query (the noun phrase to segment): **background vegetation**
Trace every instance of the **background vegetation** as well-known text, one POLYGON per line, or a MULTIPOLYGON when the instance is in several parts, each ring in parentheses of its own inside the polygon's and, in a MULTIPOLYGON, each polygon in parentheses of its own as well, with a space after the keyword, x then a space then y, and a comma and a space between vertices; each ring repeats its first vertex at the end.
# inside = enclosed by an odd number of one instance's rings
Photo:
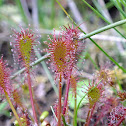
MULTIPOLYGON (((40 116, 42 112, 47 111, 50 113, 46 119, 49 123, 53 121, 52 116, 53 115, 52 110, 50 107, 54 104, 57 98, 57 85, 55 85, 54 77, 54 73, 47 68, 51 65, 46 63, 47 59, 42 62, 42 59, 45 54, 42 50, 47 47, 46 46, 43 41, 48 41, 47 35, 53 34, 53 29, 56 29, 57 36, 62 26, 74 25, 74 27, 79 26, 87 35, 81 34, 80 38, 82 41, 85 48, 81 53, 79 58, 77 60, 77 67, 79 75, 78 89, 78 102, 81 99, 85 92, 84 87, 86 83, 88 86, 88 79, 92 79, 94 73, 102 67, 109 66, 111 73, 115 73, 114 76, 115 80, 114 89, 111 87, 108 88, 112 95, 116 95, 115 88, 118 92, 126 89, 126 62, 126 23, 126 4, 125 0, 87 0, 89 1, 81 0, 59 0, 60 4, 57 3, 57 0, 13 0, 1 0, 0 3, 0 53, 8 63, 13 73, 11 77, 14 84, 22 84, 24 79, 21 75, 15 78, 15 75, 21 72, 19 67, 13 64, 17 61, 14 61, 12 56, 10 42, 14 40, 11 38, 12 34, 11 27, 19 31, 19 25, 26 28, 30 24, 33 29, 36 33, 41 35, 39 48, 36 52, 37 59, 40 59, 40 62, 37 62, 37 66, 33 71, 33 75, 35 78, 34 89, 35 103, 38 108, 37 112, 40 116), (66 15, 60 5, 67 11, 68 15, 66 15), (110 27, 104 27, 108 25, 110 27), (75 26, 75 21, 76 23, 77 26, 75 26), (116 23, 113 25, 114 21, 116 23), (81 81, 83 79, 84 83, 81 81)), ((10 126, 15 119, 11 116, 11 110, 5 108, 8 108, 7 104, 1 97, 0 110, 0 126, 10 126)), ((78 111, 78 125, 83 125, 85 121, 85 113, 88 101, 85 99, 81 105, 78 111)), ((30 106, 27 86, 24 85, 22 86, 23 94, 26 97, 22 100, 25 102, 27 101, 26 106, 31 110, 30 106)), ((73 96, 69 94, 70 106, 70 111, 69 113, 71 121, 73 117, 74 102, 73 96)), ((65 85, 63 83, 63 94, 64 96, 65 85)), ((125 105, 125 101, 123 104, 125 105)))

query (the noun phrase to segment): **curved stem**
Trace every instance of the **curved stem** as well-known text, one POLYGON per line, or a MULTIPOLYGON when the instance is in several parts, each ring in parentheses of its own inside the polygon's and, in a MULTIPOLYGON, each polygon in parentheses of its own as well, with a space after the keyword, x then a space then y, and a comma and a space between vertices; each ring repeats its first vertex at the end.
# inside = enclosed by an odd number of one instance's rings
POLYGON ((61 109, 62 103, 61 105, 62 92, 62 87, 61 80, 62 82, 61 78, 61 74, 60 73, 59 86, 59 95, 58 108, 58 126, 61 126, 61 109))
MULTIPOLYGON (((30 64, 30 68, 31 67, 35 66, 45 60, 50 54, 51 53, 49 53, 45 55, 35 61, 30 64)), ((18 75, 24 72, 25 70, 26 72, 26 68, 25 67, 23 68, 17 72, 13 74, 10 78, 13 79, 18 75)))
POLYGON ((97 30, 92 32, 92 33, 87 34, 79 27, 77 25, 71 17, 63 7, 58 0, 56 0, 56 1, 64 12, 74 24, 75 25, 80 29, 80 31, 84 33, 86 35, 82 38, 84 39, 85 38, 86 39, 88 37, 101 51, 115 64, 124 72, 126 73, 126 70, 115 61, 110 55, 106 52, 92 39, 90 37, 96 34, 100 33, 104 31, 115 27, 123 24, 126 23, 126 19, 119 21, 109 25, 97 30))
POLYGON ((85 39, 97 34, 110 29, 118 26, 126 23, 126 19, 123 20, 119 21, 111 24, 98 29, 93 31, 94 32, 89 33, 85 35, 81 38, 78 39, 85 39))
POLYGON ((85 126, 87 126, 87 123, 89 119, 89 117, 91 110, 89 109, 86 120, 86 122, 85 126))
POLYGON ((75 90, 74 95, 74 103, 75 101, 74 106, 74 115, 73 126, 74 126, 74 125, 76 121, 75 122, 76 114, 77 102, 77 94, 75 90))
POLYGON ((14 115, 17 120, 19 124, 19 126, 22 126, 22 124, 18 115, 9 97, 7 92, 4 90, 5 96, 10 106, 12 111, 13 111, 14 115))
POLYGON ((67 117, 67 121, 66 121, 68 125, 69 123, 69 117, 68 112, 69 114, 69 108, 67 103, 66 110, 66 114, 65 114, 67 117))
POLYGON ((85 125, 85 126, 89 126, 93 113, 96 105, 96 102, 93 106, 93 107, 90 112, 90 115, 85 125))
POLYGON ((67 85, 65 95, 65 97, 63 109, 63 115, 65 115, 67 105, 68 99, 68 95, 70 86, 70 82, 71 72, 73 70, 70 70, 70 72, 68 76, 67 85))
POLYGON ((37 117, 36 114, 34 104, 33 95, 32 91, 31 82, 30 73, 28 69, 27 72, 27 76, 29 89, 30 97, 31 104, 32 106, 33 114, 36 124, 38 125, 37 117))
MULTIPOLYGON (((103 16, 102 15, 101 13, 100 13, 94 8, 84 0, 82 0, 92 11, 93 9, 93 12, 103 20, 108 24, 111 24, 111 22, 110 22, 103 16)), ((113 29, 118 33, 124 38, 126 39, 126 38, 121 32, 120 34, 120 30, 119 32, 115 27, 113 29)))
POLYGON ((104 115, 101 113, 101 114, 96 121, 94 125, 95 126, 97 126, 98 122, 104 117, 102 116, 106 116, 104 115))

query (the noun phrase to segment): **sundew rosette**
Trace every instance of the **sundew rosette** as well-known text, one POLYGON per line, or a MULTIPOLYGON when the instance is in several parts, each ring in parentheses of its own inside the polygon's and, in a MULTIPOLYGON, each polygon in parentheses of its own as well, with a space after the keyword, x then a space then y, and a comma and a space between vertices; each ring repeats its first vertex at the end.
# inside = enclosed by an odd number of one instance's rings
POLYGON ((15 39, 15 41, 13 42, 11 42, 11 46, 12 44, 14 48, 13 51, 15 57, 14 57, 16 61, 18 58, 18 62, 22 62, 22 66, 28 68, 29 68, 31 62, 33 61, 34 57, 34 51, 33 46, 37 45, 39 42, 37 40, 39 37, 39 35, 36 35, 33 31, 32 29, 28 28, 24 29, 21 27, 20 26, 21 31, 19 32, 14 29, 13 30, 14 33, 13 36, 15 39))
POLYGON ((124 106, 120 104, 121 105, 119 105, 112 109, 112 111, 110 113, 108 126, 117 126, 121 125, 121 123, 125 120, 126 116, 126 107, 124 107, 124 106))
POLYGON ((81 45, 81 41, 79 39, 80 32, 77 26, 75 29, 72 24, 71 28, 68 24, 68 27, 64 27, 66 26, 63 27, 66 29, 62 30, 62 35, 65 39, 66 40, 69 47, 71 51, 72 56, 75 58, 75 55, 79 53, 81 51, 83 51, 81 50, 85 48, 83 47, 85 46, 81 45))
POLYGON ((0 95, 3 95, 5 91, 10 95, 11 90, 10 79, 10 69, 8 68, 7 67, 3 60, 3 57, 1 57, 0 62, 0 95))
POLYGON ((11 98, 12 89, 12 85, 10 83, 10 69, 6 67, 8 66, 3 62, 3 56, 0 60, 0 95, 3 96, 4 95, 10 106, 12 111, 13 111, 13 113, 15 116, 20 126, 22 126, 21 122, 17 113, 12 103, 10 98, 11 98))
POLYGON ((24 106, 22 102, 22 100, 21 93, 19 89, 15 89, 12 91, 13 103, 14 105, 19 107, 23 110, 25 110, 24 106))
POLYGON ((90 109, 93 108, 93 107, 99 100, 102 96, 103 94, 104 89, 102 88, 101 87, 101 86, 93 81, 90 83, 89 81, 89 87, 88 85, 86 90, 88 90, 86 92, 88 97, 89 103, 89 107, 90 109))
POLYGON ((77 29, 73 29, 73 26, 71 29, 70 27, 68 28, 64 27, 66 28, 66 31, 62 31, 61 34, 60 33, 58 37, 56 37, 55 33, 55 29, 54 31, 54 35, 53 33, 52 37, 53 38, 49 37, 50 43, 45 42, 45 44, 49 45, 48 46, 48 49, 46 49, 46 52, 50 53, 50 59, 49 61, 51 62, 52 70, 57 74, 61 74, 65 77, 66 76, 68 76, 68 71, 72 71, 73 67, 74 69, 76 55, 78 51, 78 44, 79 46, 78 42, 80 41, 73 39, 76 37, 77 39, 79 34, 77 29), (71 38, 72 37, 74 38, 71 38))
MULTIPOLYGON (((79 55, 82 50, 84 50, 85 47, 83 43, 79 40, 80 32, 77 26, 75 29, 73 25, 70 27, 69 24, 66 28, 64 25, 64 29, 62 29, 61 33, 63 38, 64 38, 65 41, 67 45, 67 48, 69 48, 69 55, 70 53, 69 58, 69 62, 70 64, 69 71, 72 71, 74 67, 75 69, 76 67, 76 63, 79 58, 80 60, 79 56, 81 55, 79 55)), ((67 74, 66 72, 65 75, 67 74)))
POLYGON ((32 87, 32 83, 30 73, 30 63, 33 61, 34 57, 34 46, 36 46, 38 42, 37 41, 37 37, 38 39, 39 35, 37 35, 31 30, 33 29, 28 28, 24 29, 21 27, 20 26, 21 31, 19 32, 17 32, 17 31, 13 29, 14 34, 13 37, 15 37, 15 42, 11 44, 14 46, 14 51, 13 51, 15 56, 17 56, 19 62, 22 62, 22 66, 26 68, 27 78, 28 88, 29 86, 29 92, 30 98, 33 114, 34 119, 36 124, 38 124, 37 117, 34 104, 33 96, 32 87))
POLYGON ((51 63, 51 67, 56 74, 61 74, 62 76, 64 72, 67 71, 70 63, 69 61, 70 61, 69 59, 70 55, 70 51, 65 40, 62 36, 59 35, 58 39, 57 37, 56 39, 55 32, 54 30, 54 34, 51 39, 49 36, 49 39, 51 43, 44 42, 48 45, 48 49, 46 49, 46 52, 50 53, 50 60, 49 60, 51 63))
POLYGON ((97 82, 99 82, 101 79, 100 85, 103 87, 107 85, 114 86, 114 81, 111 76, 112 76, 111 71, 109 68, 110 64, 106 64, 105 66, 100 66, 100 70, 98 71, 96 71, 96 73, 94 77, 97 82))

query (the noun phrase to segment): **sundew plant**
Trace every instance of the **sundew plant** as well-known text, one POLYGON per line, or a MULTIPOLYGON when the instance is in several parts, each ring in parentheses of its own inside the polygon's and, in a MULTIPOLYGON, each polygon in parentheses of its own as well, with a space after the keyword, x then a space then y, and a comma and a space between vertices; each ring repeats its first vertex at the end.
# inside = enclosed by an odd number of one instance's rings
POLYGON ((3 48, 3 54, 1 54, 0 63, 0 118, 4 115, 11 119, 10 124, 17 126, 102 126, 126 126, 126 120, 126 73, 125 65, 126 55, 126 10, 126 2, 123 0, 110 0, 109 2, 104 0, 92 0, 88 1, 84 0, 64 0, 64 2, 60 0, 45 1, 41 0, 33 0, 25 1, 21 0, 11 4, 16 4, 21 14, 23 23, 16 23, 16 27, 15 24, 14 19, 6 20, 6 18, 11 18, 2 12, 2 6, 6 7, 4 1, 0 2, 1 16, 2 20, 4 18, 11 28, 11 35, 9 40, 10 44, 9 48, 10 52, 13 56, 14 64, 8 65, 9 60, 5 61, 6 57, 4 48, 1 46, 1 51, 3 48), (51 5, 47 14, 45 5, 46 7, 51 5), (114 8, 114 14, 110 12, 114 8), (50 19, 48 16, 50 12, 50 19), (45 9, 41 9, 42 6, 45 9))

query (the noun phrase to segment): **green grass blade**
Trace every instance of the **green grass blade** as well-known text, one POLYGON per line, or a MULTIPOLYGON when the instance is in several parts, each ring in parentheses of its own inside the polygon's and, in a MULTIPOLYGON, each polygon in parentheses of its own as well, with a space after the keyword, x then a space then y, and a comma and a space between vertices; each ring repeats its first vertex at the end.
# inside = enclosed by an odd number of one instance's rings
POLYGON ((0 0, 0 8, 3 4, 3 0, 0 0))
MULTIPOLYGON (((35 66, 40 63, 46 59, 47 59, 47 58, 50 54, 49 53, 45 55, 37 60, 30 64, 30 68, 31 67, 35 66)), ((22 68, 22 69, 12 75, 10 78, 13 79, 18 75, 24 72, 25 70, 25 68, 22 68)), ((53 80, 52 81, 53 83, 51 83, 54 90, 57 95, 58 95, 58 90, 56 86, 55 87, 53 80)), ((48 76, 51 78, 49 75, 48 76)))
POLYGON ((52 0, 51 3, 51 28, 55 27, 54 26, 55 13, 55 0, 52 0))
POLYGON ((21 14, 26 24, 27 23, 28 25, 28 21, 26 17, 23 9, 21 4, 20 0, 15 0, 15 4, 16 3, 21 14))
POLYGON ((95 69, 99 70, 98 66, 97 65, 88 52, 86 54, 93 64, 95 68, 95 69))
POLYGON ((114 4, 110 1, 107 3, 106 4, 106 8, 108 9, 112 8, 114 4))
MULTIPOLYGON (((105 17, 103 11, 102 7, 100 6, 96 0, 94 0, 93 3, 96 7, 99 12, 105 17)), ((106 20, 107 20, 107 19, 106 18, 106 20)))
POLYGON ((39 23, 40 23, 44 26, 46 26, 42 24, 44 24, 44 16, 45 16, 43 11, 42 10, 43 4, 44 4, 43 0, 38 0, 37 5, 38 3, 37 7, 38 5, 38 11, 39 23))
MULTIPOLYGON (((93 12, 103 20, 108 24, 112 24, 103 16, 96 10, 89 4, 84 0, 82 0, 92 11, 93 9, 93 12)), ((126 37, 115 28, 113 29, 118 33, 124 38, 126 39, 126 37)))
POLYGON ((123 6, 124 5, 126 8, 126 2, 124 0, 120 0, 123 6))
POLYGON ((126 70, 116 62, 113 58, 100 47, 94 40, 90 38, 91 41, 104 53, 113 63, 119 67, 122 71, 126 73, 126 70))
MULTIPOLYGON (((55 87, 55 83, 51 75, 49 70, 48 69, 46 64, 44 60, 43 62, 41 62, 42 67, 43 66, 44 71, 45 71, 48 78, 57 96, 58 96, 58 90, 56 86, 55 87)), ((34 47, 35 53, 38 59, 42 58, 41 57, 41 54, 40 54, 35 46, 34 47)))
POLYGON ((81 103, 88 93, 92 91, 96 86, 97 88, 97 85, 103 80, 100 80, 97 84, 84 95, 80 101, 77 107, 75 114, 75 116, 74 120, 75 118, 75 122, 74 126, 77 126, 77 113, 79 108, 81 104, 81 103))
POLYGON ((62 114, 62 119, 64 126, 68 126, 66 123, 65 118, 62 114))
POLYGON ((58 120, 56 116, 52 106, 50 106, 52 112, 54 117, 55 117, 55 118, 58 123, 58 120))
MULTIPOLYGON (((122 69, 122 71, 126 73, 126 70, 115 61, 112 57, 99 46, 93 39, 89 38, 103 53, 116 65, 121 69, 122 69)), ((55 1, 59 4, 59 5, 61 8, 69 18, 80 30, 82 32, 85 34, 86 34, 81 28, 77 26, 77 25, 71 17, 63 7, 58 0, 55 1)), ((123 24, 126 20, 122 20, 122 22, 123 24), (123 21, 124 21, 124 22, 123 23, 123 21)), ((113 24, 111 24, 115 27, 115 24, 116 23, 113 24)), ((116 21, 117 24, 116 25, 118 25, 118 24, 116 21)), ((119 24, 120 24, 120 23, 119 22, 119 24)), ((104 29, 103 28, 103 30, 104 30, 104 29)))
POLYGON ((102 32, 110 29, 118 26, 126 23, 126 19, 119 21, 106 26, 96 30, 83 36, 84 37, 78 39, 83 39, 88 38, 92 36, 102 32))
MULTIPOLYGON (((35 66, 46 59, 47 59, 47 57, 51 54, 47 54, 42 57, 31 63, 30 66, 31 67, 35 66)), ((25 68, 22 68, 22 69, 18 71, 9 78, 13 79, 18 75, 24 72, 25 70, 25 68)))
POLYGON ((122 8, 117 4, 118 3, 113 0, 111 0, 115 6, 124 17, 126 17, 126 13, 122 10, 122 8))

